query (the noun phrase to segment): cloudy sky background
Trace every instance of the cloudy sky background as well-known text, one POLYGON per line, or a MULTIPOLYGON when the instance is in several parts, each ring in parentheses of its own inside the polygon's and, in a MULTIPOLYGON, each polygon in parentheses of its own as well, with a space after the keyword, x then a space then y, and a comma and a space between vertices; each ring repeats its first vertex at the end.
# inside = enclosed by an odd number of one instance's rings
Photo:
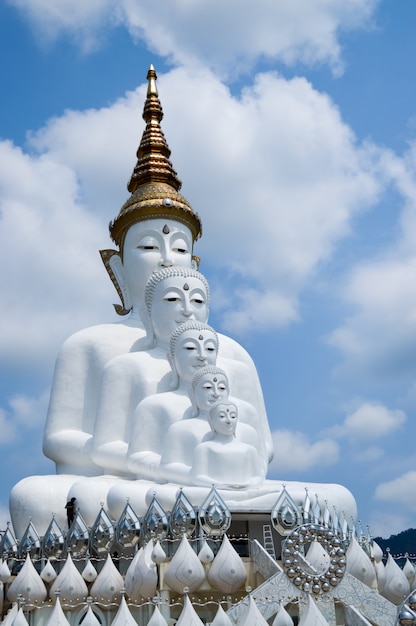
POLYGON ((144 126, 141 118, 149 63, 158 70, 158 88, 165 115, 162 126, 172 152, 173 164, 183 182, 182 192, 203 219, 204 235, 195 248, 212 289, 211 325, 239 340, 253 356, 259 370, 275 444, 275 457, 268 475, 283 479, 342 483, 356 495, 362 524, 383 537, 414 526, 416 477, 416 91, 414 77, 416 4, 411 0, 256 0, 159 1, 105 0, 7 0, 0 5, 0 249, 2 322, 0 326, 0 462, 2 470, 0 528, 6 523, 9 488, 24 476, 55 471, 53 464, 42 456, 41 441, 55 356, 63 340, 77 329, 116 318, 111 305, 118 300, 99 258, 98 249, 111 247, 107 227, 128 195, 126 188, 144 126))

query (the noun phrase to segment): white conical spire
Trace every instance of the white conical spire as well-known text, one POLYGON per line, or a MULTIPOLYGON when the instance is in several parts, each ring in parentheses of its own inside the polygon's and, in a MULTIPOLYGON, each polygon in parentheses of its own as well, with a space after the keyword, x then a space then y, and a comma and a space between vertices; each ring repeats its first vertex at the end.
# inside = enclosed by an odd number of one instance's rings
POLYGON ((387 563, 385 568, 386 578, 385 583, 381 594, 387 599, 394 604, 399 605, 410 592, 410 586, 407 578, 390 553, 388 554, 387 563))
POLYGON ((159 540, 154 544, 151 556, 152 561, 158 565, 165 561, 167 558, 167 556, 161 545, 159 540))
POLYGON ((224 534, 221 546, 212 564, 207 576, 208 580, 212 587, 227 594, 233 593, 244 585, 247 575, 245 567, 240 557, 232 546, 228 539, 227 535, 224 534))
POLYGON ((359 544, 354 536, 351 539, 346 555, 346 569, 349 573, 369 587, 375 589, 377 585, 376 572, 373 564, 369 557, 359 544))
POLYGON ((92 610, 91 606, 89 606, 85 617, 82 622, 83 626, 101 626, 100 622, 94 614, 92 610))
POLYGON ((249 604, 248 611, 244 617, 243 621, 241 622, 242 626, 268 626, 267 622, 261 614, 252 597, 253 596, 249 596, 249 604))
POLYGON ((152 542, 150 542, 144 547, 140 548, 130 565, 127 571, 125 579, 125 586, 126 592, 131 601, 137 602, 144 598, 153 597, 156 592, 158 579, 157 568, 156 564, 152 561, 151 556, 153 548, 152 542))
POLYGON ((158 607, 156 606, 154 610, 153 614, 147 626, 168 626, 168 624, 164 617, 162 615, 158 607))
POLYGON ((120 606, 114 619, 111 623, 111 626, 137 626, 137 623, 130 612, 130 611, 125 600, 124 594, 123 593, 121 600, 120 606))
POLYGON ((60 603, 59 596, 57 596, 55 604, 49 617, 44 626, 70 626, 69 622, 65 616, 60 603))
POLYGON ((53 598, 56 592, 59 592, 64 604, 69 603, 79 603, 81 598, 85 600, 88 594, 88 589, 86 584, 81 575, 78 571, 74 564, 70 553, 69 552, 64 566, 52 586, 50 592, 50 597, 53 598))
POLYGON ((97 571, 90 561, 90 559, 88 559, 86 564, 82 572, 82 576, 84 580, 88 582, 92 582, 96 579, 98 575, 97 571))
POLYGON ((294 626, 294 622, 289 614, 283 606, 281 606, 273 621, 272 626, 294 626))
POLYGON ((110 554, 108 554, 103 569, 102 569, 90 590, 90 596, 96 601, 105 604, 109 604, 119 600, 121 591, 124 587, 124 582, 122 577, 116 568, 111 558, 110 554))
POLYGON ((214 559, 214 554, 212 550, 205 539, 204 540, 202 546, 198 553, 198 557, 202 564, 207 565, 205 564, 211 563, 214 559))
POLYGON ((203 622, 201 621, 192 605, 192 604, 187 595, 185 595, 184 600, 184 607, 182 611, 178 621, 176 622, 176 626, 203 626, 203 622))
POLYGON ((173 558, 166 570, 164 579, 171 589, 173 589, 179 593, 183 593, 186 587, 192 592, 199 588, 205 580, 205 571, 200 561, 190 545, 186 535, 184 535, 181 541, 180 545, 173 558))
POLYGON ((212 623, 211 622, 211 626, 232 626, 232 622, 223 609, 221 605, 219 605, 216 615, 212 623))
POLYGON ((44 583, 34 567, 29 554, 28 553, 24 564, 17 576, 8 589, 7 596, 10 602, 17 602, 18 597, 35 602, 43 602, 47 596, 47 591, 44 583))
POLYGON ((330 626, 327 621, 322 614, 318 609, 316 605, 310 596, 308 596, 308 602, 306 607, 302 614, 300 621, 298 626, 330 626))
POLYGON ((41 572, 40 575, 43 581, 49 583, 53 582, 56 578, 57 574, 54 568, 49 559, 48 559, 47 563, 46 563, 41 572))
POLYGON ((12 622, 13 626, 29 626, 29 625, 28 621, 27 621, 22 608, 20 608, 16 616, 12 622))

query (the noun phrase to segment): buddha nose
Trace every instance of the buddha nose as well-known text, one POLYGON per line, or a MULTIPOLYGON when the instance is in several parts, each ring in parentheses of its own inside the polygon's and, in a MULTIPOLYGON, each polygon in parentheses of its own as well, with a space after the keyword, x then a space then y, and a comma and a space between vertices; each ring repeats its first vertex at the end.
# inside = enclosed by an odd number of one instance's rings
POLYGON ((185 295, 183 302, 182 313, 184 316, 189 317, 193 314, 193 310, 190 302, 188 298, 185 295))
POLYGON ((169 247, 165 245, 162 249, 161 254, 161 258, 159 262, 159 266, 162 267, 171 267, 173 264, 171 251, 169 247))

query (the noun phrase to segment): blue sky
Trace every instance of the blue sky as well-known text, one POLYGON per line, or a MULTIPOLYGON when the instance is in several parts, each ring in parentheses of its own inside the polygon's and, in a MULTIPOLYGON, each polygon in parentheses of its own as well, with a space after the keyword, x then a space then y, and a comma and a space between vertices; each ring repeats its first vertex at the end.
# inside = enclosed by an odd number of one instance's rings
POLYGON ((24 476, 53 472, 53 465, 41 454, 41 441, 55 356, 63 339, 80 328, 114 319, 112 303, 117 301, 96 250, 112 246, 106 228, 128 195, 126 189, 143 127, 141 117, 148 64, 153 63, 158 71, 158 88, 165 115, 162 125, 186 196, 203 220, 204 234, 196 249, 212 290, 211 324, 243 343, 253 357, 260 373, 276 450, 269 476, 283 479, 343 483, 355 494, 363 524, 383 537, 414 525, 416 474, 415 434, 416 388, 416 102, 414 74, 416 6, 412 0, 327 0, 237 2, 160 0, 156 16, 153 1, 127 2, 61 0, 58 7, 46 0, 10 0, 0 4, 0 155, 1 302, 0 365, 1 526, 6 519, 9 488, 24 476))

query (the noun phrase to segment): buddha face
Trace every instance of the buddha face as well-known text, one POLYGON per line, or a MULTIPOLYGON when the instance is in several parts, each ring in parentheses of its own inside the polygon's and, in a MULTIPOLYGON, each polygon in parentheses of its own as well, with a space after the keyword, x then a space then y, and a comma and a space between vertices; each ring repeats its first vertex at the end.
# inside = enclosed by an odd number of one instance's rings
POLYGON ((200 330, 190 329, 184 331, 176 341, 174 355, 174 361, 177 373, 181 382, 190 384, 197 369, 206 365, 215 365, 218 349, 217 336, 210 330, 200 330))
POLYGON ((207 322, 209 312, 208 305, 208 296, 206 288, 202 280, 195 276, 170 276, 158 283, 154 291, 151 309, 151 321, 155 337, 159 345, 168 345, 172 333, 178 325, 189 320, 196 320, 203 323, 207 322))
POLYGON ((132 306, 138 306, 142 305, 145 284, 153 271, 174 265, 179 265, 186 267, 192 267, 192 237, 190 229, 179 222, 165 219, 150 219, 133 224, 129 229, 124 240, 123 251, 123 265, 125 278, 132 306))
POLYGON ((220 403, 213 407, 210 414, 210 422, 212 430, 218 434, 227 437, 234 436, 237 424, 237 409, 235 405, 231 403, 220 403))
POLYGON ((227 378, 222 374, 204 374, 198 381, 198 382, 194 389, 195 402, 199 410, 204 411, 208 411, 217 402, 221 399, 228 399, 229 390, 227 378))

